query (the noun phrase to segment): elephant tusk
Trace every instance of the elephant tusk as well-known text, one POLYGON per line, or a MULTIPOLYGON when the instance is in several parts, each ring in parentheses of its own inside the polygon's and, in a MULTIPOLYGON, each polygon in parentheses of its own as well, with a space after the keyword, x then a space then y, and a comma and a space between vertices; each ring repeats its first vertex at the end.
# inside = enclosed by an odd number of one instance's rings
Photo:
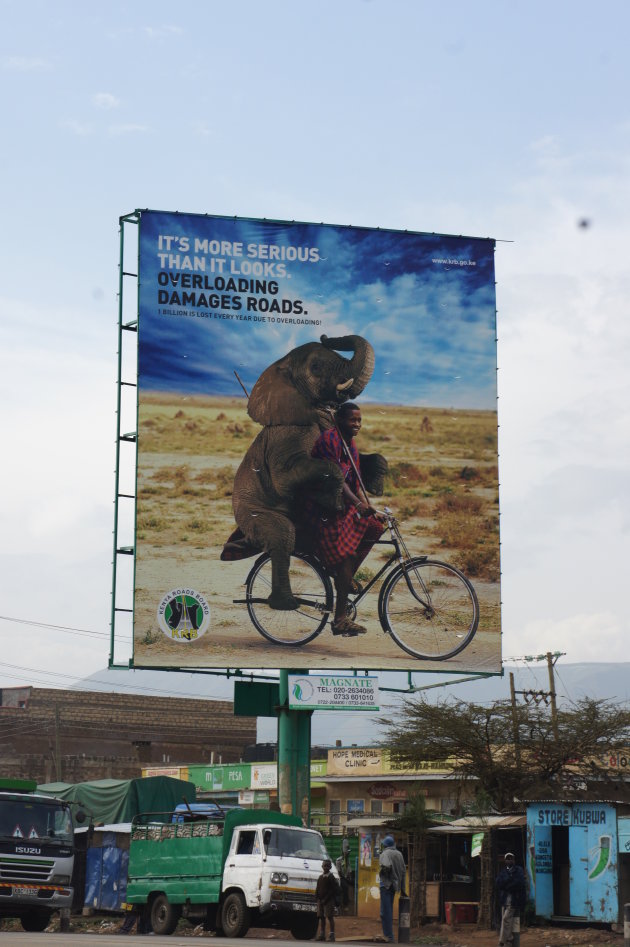
POLYGON ((349 380, 344 383, 341 383, 336 386, 336 390, 338 393, 342 393, 351 388, 354 382, 354 378, 350 378, 349 380))

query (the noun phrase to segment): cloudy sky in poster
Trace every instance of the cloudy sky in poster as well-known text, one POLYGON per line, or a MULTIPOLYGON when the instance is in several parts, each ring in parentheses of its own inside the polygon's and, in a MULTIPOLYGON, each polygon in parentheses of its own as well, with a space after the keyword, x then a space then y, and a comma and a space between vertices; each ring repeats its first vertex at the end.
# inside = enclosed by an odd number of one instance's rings
POLYGON ((250 390, 262 370, 295 346, 318 339, 322 332, 332 337, 361 333, 376 350, 376 367, 364 400, 423 406, 496 409, 496 351, 493 241, 485 240, 302 224, 285 224, 150 213, 141 217, 141 268, 139 377, 141 389, 197 394, 236 394, 235 367, 250 390), (248 304, 249 290, 225 292, 228 308, 208 299, 221 296, 230 278, 252 280, 255 270, 279 288, 265 298, 300 302, 298 311, 257 320, 257 310, 248 304), (301 249, 301 258, 284 262, 277 277, 277 261, 268 259, 269 247, 301 249), (228 254, 195 252, 196 240, 227 244, 228 254), (181 287, 181 278, 194 272, 208 279, 196 289, 181 287), (188 254, 174 252, 187 237, 188 254), (229 309, 234 295, 239 297, 238 308, 229 309), (190 305, 182 306, 188 292, 190 305))

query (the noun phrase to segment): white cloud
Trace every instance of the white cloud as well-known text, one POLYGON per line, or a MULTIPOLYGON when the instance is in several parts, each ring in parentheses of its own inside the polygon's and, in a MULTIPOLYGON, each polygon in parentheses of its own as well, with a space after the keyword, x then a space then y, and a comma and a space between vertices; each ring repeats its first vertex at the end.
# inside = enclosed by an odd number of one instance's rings
POLYGON ((60 127, 68 130, 79 137, 85 137, 94 134, 95 130, 93 124, 80 122, 73 119, 69 119, 60 123, 60 127))
POLYGON ((48 68, 49 64, 46 60, 40 57, 32 57, 11 55, 13 56, 3 56, 0 60, 3 69, 24 72, 34 71, 48 68))
POLYGON ((612 612, 576 614, 559 619, 544 618, 525 623, 518 636, 506 636, 509 642, 509 648, 504 641, 504 653, 517 655, 544 653, 550 650, 564 652, 567 656, 567 662, 598 662, 604 660, 614 662, 627 660, 627 654, 625 628, 617 615, 612 612))
POLYGON ((93 94, 92 98, 92 102, 95 107, 104 110, 109 110, 117 108, 120 104, 120 100, 110 93, 102 92, 93 94))
POLYGON ((153 40, 160 40, 182 35, 184 32, 183 28, 171 24, 167 24, 158 27, 150 26, 145 26, 143 30, 146 36, 153 40))
POLYGON ((134 134, 143 134, 151 130, 148 125, 133 123, 122 123, 108 126, 108 134, 113 137, 134 134))

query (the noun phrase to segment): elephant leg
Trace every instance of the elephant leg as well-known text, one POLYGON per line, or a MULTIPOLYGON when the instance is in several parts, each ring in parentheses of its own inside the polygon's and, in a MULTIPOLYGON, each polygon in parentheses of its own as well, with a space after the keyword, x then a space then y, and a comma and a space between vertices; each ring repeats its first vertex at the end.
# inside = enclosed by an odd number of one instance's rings
POLYGON ((294 597, 291 590, 289 574, 290 558, 295 546, 295 526, 284 514, 274 513, 256 515, 255 534, 260 543, 270 556, 272 565, 272 590, 268 600, 270 607, 277 610, 292 610, 298 608, 298 602, 294 597))

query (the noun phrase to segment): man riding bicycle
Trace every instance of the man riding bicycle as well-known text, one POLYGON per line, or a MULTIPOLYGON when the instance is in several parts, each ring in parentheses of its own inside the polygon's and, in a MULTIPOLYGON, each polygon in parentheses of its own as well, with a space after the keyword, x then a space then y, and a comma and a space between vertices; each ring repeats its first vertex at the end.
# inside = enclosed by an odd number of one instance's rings
POLYGON ((332 630, 334 635, 353 637, 366 632, 365 626, 356 623, 346 613, 348 594, 361 591, 354 575, 374 544, 380 537, 384 528, 382 516, 371 504, 361 482, 359 454, 354 439, 361 429, 362 420, 359 406, 351 402, 345 402, 337 409, 335 425, 319 436, 312 450, 312 457, 331 461, 339 466, 344 476, 342 499, 345 507, 339 511, 322 510, 312 497, 308 499, 305 512, 313 537, 315 552, 335 579, 336 601, 332 630))

